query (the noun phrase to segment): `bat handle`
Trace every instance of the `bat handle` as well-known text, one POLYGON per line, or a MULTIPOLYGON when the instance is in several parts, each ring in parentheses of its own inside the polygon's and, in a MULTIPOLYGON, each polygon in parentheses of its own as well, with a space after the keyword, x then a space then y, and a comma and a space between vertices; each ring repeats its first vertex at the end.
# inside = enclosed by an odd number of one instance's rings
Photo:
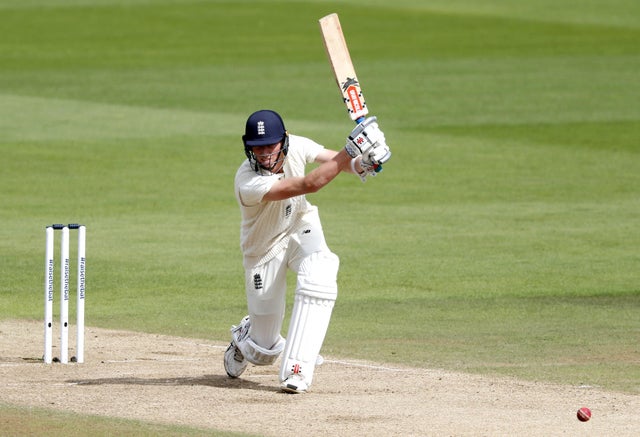
POLYGON ((356 125, 357 124, 359 124, 365 120, 365 117, 363 116, 360 117, 355 120, 356 125))

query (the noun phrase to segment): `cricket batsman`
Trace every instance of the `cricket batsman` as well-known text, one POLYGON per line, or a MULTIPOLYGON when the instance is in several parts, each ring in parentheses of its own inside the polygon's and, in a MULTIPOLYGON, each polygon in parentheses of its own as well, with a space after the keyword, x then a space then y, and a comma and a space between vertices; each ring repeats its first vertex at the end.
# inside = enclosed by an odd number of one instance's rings
POLYGON ((369 176, 375 175, 392 155, 375 117, 365 118, 348 136, 346 146, 339 151, 330 150, 308 138, 289 134, 280 115, 272 110, 259 110, 248 117, 242 138, 246 158, 237 171, 235 178, 235 195, 241 211, 240 242, 245 272, 245 285, 248 313, 237 326, 231 328, 231 341, 224 355, 224 366, 229 378, 239 378, 250 363, 260 366, 272 365, 283 353, 279 375, 282 391, 290 393, 306 393, 312 384, 316 362, 326 334, 337 295, 337 278, 339 259, 327 246, 317 208, 308 202, 305 195, 316 192, 326 186, 341 172, 358 174, 363 181, 369 176), (286 305, 286 278, 288 269, 296 273, 295 297, 286 340, 281 335, 286 305), (309 173, 305 172, 306 164, 320 164, 309 173))

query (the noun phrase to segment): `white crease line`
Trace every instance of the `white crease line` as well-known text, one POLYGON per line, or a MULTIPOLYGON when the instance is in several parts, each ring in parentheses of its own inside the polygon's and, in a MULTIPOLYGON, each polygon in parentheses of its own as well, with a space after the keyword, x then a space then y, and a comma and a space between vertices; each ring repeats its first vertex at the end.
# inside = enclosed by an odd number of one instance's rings
MULTIPOLYGON (((93 360, 93 364, 98 362, 103 363, 128 363, 151 362, 185 362, 202 361, 208 359, 205 357, 200 358, 144 358, 134 359, 112 360, 93 360)), ((15 367, 39 365, 44 365, 44 362, 22 362, 20 363, 0 363, 0 367, 15 367)), ((67 364, 55 363, 45 365, 48 367, 60 365, 65 366, 72 366, 76 365, 81 366, 84 364, 82 363, 71 362, 67 364)))
MULTIPOLYGON (((38 364, 42 365, 44 364, 43 360, 24 360, 23 362, 1 363, 0 364, 0 368, 3 367, 14 367, 29 366, 38 365, 38 364)), ((68 363, 71 364, 77 364, 75 363, 68 363)), ((59 363, 55 363, 53 364, 57 364, 59 363)))
POLYGON ((365 368, 374 370, 378 370, 398 372, 406 372, 405 369, 386 367, 382 366, 373 365, 358 363, 354 363, 345 361, 325 359, 324 363, 338 364, 348 366, 365 368))
POLYGON ((197 361, 201 361, 206 359, 204 358, 169 358, 165 359, 157 358, 143 358, 139 359, 135 359, 115 360, 100 360, 101 363, 110 363, 108 364, 117 363, 129 363, 150 362, 179 362, 190 361, 188 362, 197 361))
MULTIPOLYGON (((323 359, 323 362, 326 363, 336 364, 354 367, 368 368, 368 369, 384 371, 401 372, 406 372, 405 369, 396 368, 374 365, 358 363, 354 363, 346 361, 337 360, 323 359)), ((190 344, 207 347, 215 349, 225 349, 229 346, 225 345, 222 346, 195 342, 185 341, 182 343, 190 344)), ((319 363, 318 366, 322 365, 322 363, 319 363)))
POLYGON ((187 344, 191 345, 202 346, 211 348, 215 349, 226 350, 227 346, 228 348, 228 344, 226 345, 214 345, 203 343, 192 342, 188 341, 184 341, 183 344, 187 344))

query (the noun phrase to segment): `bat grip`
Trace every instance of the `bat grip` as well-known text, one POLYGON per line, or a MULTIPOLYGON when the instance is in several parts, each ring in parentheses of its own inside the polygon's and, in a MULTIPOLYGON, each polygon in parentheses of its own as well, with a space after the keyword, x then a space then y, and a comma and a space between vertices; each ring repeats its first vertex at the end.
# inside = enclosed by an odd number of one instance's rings
POLYGON ((355 121, 356 124, 359 124, 365 120, 365 117, 364 116, 357 118, 355 121))

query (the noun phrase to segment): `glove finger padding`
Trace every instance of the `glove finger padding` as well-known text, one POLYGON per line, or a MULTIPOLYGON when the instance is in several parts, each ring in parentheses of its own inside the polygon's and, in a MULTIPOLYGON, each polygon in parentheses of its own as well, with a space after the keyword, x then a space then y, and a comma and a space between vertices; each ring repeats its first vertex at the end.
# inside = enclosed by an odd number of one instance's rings
POLYGON ((391 152, 389 147, 383 142, 378 142, 363 155, 363 160, 376 164, 381 164, 385 163, 389 160, 391 156, 391 152))
POLYGON ((377 143, 374 147, 371 148, 362 155, 361 166, 368 175, 374 175, 382 170, 382 164, 388 161, 391 156, 391 152, 389 148, 386 144, 377 143))
POLYGON ((370 156, 371 154, 369 151, 367 154, 363 155, 360 164, 366 175, 370 175, 374 176, 379 170, 380 165, 372 161, 370 156))
POLYGON ((380 129, 377 122, 377 117, 373 116, 366 119, 355 127, 347 138, 345 149, 349 155, 353 158, 362 154, 371 148, 376 146, 376 143, 381 142, 386 145, 384 134, 380 129))

